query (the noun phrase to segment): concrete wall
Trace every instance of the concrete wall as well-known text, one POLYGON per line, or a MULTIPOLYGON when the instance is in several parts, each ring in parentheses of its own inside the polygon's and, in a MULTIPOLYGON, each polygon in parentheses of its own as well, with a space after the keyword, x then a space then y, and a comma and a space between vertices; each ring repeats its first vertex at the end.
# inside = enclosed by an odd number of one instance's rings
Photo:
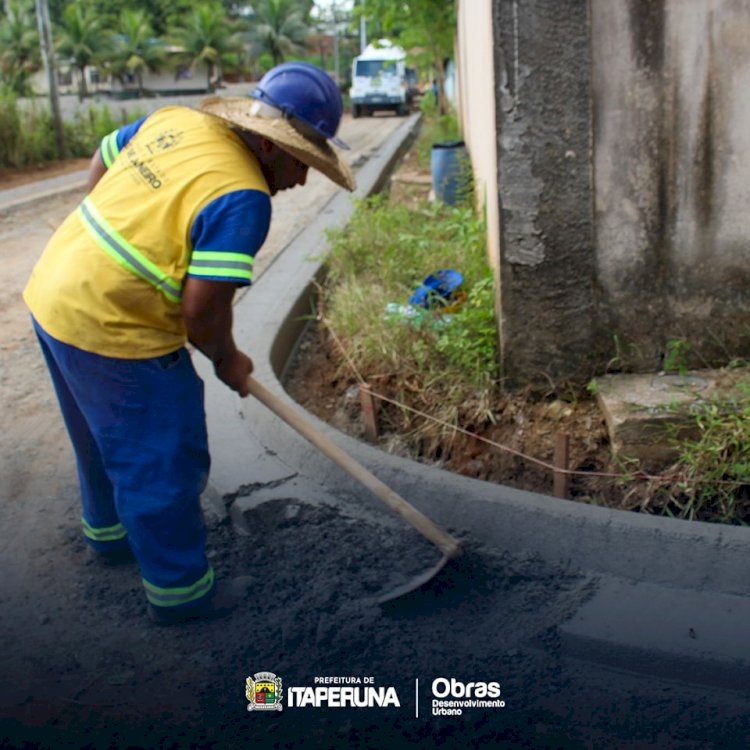
POLYGON ((499 272, 500 227, 497 182, 497 152, 495 134, 495 86, 492 29, 492 0, 473 0, 460 3, 458 9, 458 34, 461 39, 471 40, 471 44, 461 44, 457 51, 458 107, 464 139, 470 146, 468 150, 473 170, 479 209, 485 211, 488 227, 487 246, 488 258, 495 271, 499 272), (484 71, 484 75, 477 76, 475 71, 484 71))
MULTIPOLYGON (((181 66, 179 75, 171 68, 159 72, 143 71, 143 87, 148 91, 185 93, 189 94, 198 91, 206 92, 207 70, 203 64, 197 64, 195 71, 187 66, 181 66)), ((115 79, 111 79, 102 72, 97 75, 95 67, 87 67, 85 72, 87 91, 92 96, 99 93, 105 94, 109 92, 137 91, 137 82, 135 76, 125 85, 115 79)), ((77 95, 80 87, 80 72, 75 68, 62 65, 58 72, 58 91, 60 95, 77 95)), ((42 69, 32 76, 32 86, 37 95, 49 95, 49 84, 46 72, 42 69)))
MULTIPOLYGON (((164 106, 179 105, 194 107, 205 97, 205 93, 196 94, 186 93, 181 95, 167 96, 157 96, 139 99, 116 100, 104 94, 95 95, 80 102, 76 95, 64 95, 60 97, 60 107, 62 116, 65 121, 73 120, 77 114, 86 114, 91 107, 99 108, 106 107, 115 118, 122 121, 151 113, 164 106)), ((226 84, 221 91, 221 95, 238 97, 247 95, 250 84, 244 83, 226 84)), ((49 111, 50 105, 48 97, 38 97, 34 99, 18 99, 20 106, 45 108, 49 111)))
POLYGON ((655 368, 670 339, 685 339, 694 351, 693 364, 720 364, 735 355, 750 356, 750 104, 746 93, 750 84, 750 3, 746 0, 592 0, 592 44, 595 138, 597 265, 603 305, 611 332, 619 335, 624 359, 640 369, 655 368))
POLYGON ((496 138, 498 225, 492 227, 488 247, 499 270, 499 300, 503 371, 511 384, 551 378, 584 380, 610 366, 647 371, 658 368, 670 340, 683 339, 691 344, 691 365, 720 365, 734 356, 750 357, 750 203, 750 104, 745 92, 750 84, 750 0, 491 0, 495 111, 493 124, 480 108, 489 100, 486 60, 486 2, 463 0, 459 3, 459 54, 465 136, 477 173, 486 186, 487 201, 494 200, 488 139, 496 138))

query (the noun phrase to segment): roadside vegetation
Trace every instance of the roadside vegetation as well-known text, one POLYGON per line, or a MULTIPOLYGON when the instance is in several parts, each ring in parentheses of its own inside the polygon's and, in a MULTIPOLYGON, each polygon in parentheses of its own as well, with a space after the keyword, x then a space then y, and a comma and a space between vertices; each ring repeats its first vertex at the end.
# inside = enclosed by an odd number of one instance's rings
POLYGON ((651 480, 638 483, 631 482, 624 486, 625 503, 639 510, 690 520, 702 520, 744 525, 750 524, 750 388, 747 365, 734 363, 731 369, 741 370, 736 386, 725 394, 697 400, 686 417, 682 409, 674 426, 668 430, 668 439, 676 453, 676 460, 651 480))
MULTIPOLYGON (((0 93, 0 167, 15 168, 41 165, 57 160, 56 145, 50 134, 53 128, 51 115, 45 106, 19 107, 16 96, 9 92, 0 93)), ((116 118, 106 104, 92 105, 64 124, 66 142, 70 157, 91 157, 103 137, 128 121, 139 116, 138 112, 116 118)))
MULTIPOLYGON (((569 497, 582 502, 677 518, 740 525, 750 523, 750 388, 735 389, 730 396, 704 401, 687 415, 692 429, 671 432, 665 439, 675 448, 674 462, 647 473, 638 465, 613 459, 604 419, 595 401, 596 387, 575 388, 567 384, 552 384, 545 390, 504 391, 498 364, 493 277, 486 260, 484 224, 475 210, 470 186, 453 206, 429 201, 425 187, 415 193, 394 183, 391 192, 360 202, 347 228, 332 233, 326 276, 319 293, 314 347, 321 353, 307 365, 307 374, 291 376, 306 384, 292 393, 312 411, 361 436, 361 408, 351 389, 363 382, 376 395, 381 447, 473 477, 552 495, 552 464, 556 434, 563 432, 571 436, 569 468, 576 472, 571 478, 569 497), (428 274, 447 267, 463 273, 461 304, 441 303, 430 309, 408 309, 409 298, 428 274), (335 409, 323 406, 335 399, 335 409)), ((430 97, 424 98, 422 128, 406 159, 405 171, 429 173, 431 144, 460 138, 455 117, 439 115, 430 97)), ((683 373, 681 354, 689 344, 681 341, 673 346, 668 370, 683 373)))
MULTIPOLYGON (((473 208, 470 189, 453 206, 421 199, 414 203, 391 202, 385 193, 361 202, 347 228, 331 234, 332 246, 327 265, 327 281, 319 303, 323 323, 340 340, 342 360, 361 373, 375 391, 385 390, 402 403, 427 412, 450 424, 463 423, 469 417, 483 420, 498 386, 497 353, 493 279, 486 260, 484 223, 473 208), (461 286, 449 300, 436 294, 429 308, 408 304, 411 296, 427 276, 441 269, 454 269, 464 277, 461 286)), ((416 148, 424 167, 425 147, 436 136, 447 139, 459 137, 454 116, 437 116, 432 108, 416 148)), ((415 430, 414 438, 422 439, 432 431, 442 435, 443 429, 432 424, 415 427, 407 414, 395 410, 390 415, 402 428, 415 430)))

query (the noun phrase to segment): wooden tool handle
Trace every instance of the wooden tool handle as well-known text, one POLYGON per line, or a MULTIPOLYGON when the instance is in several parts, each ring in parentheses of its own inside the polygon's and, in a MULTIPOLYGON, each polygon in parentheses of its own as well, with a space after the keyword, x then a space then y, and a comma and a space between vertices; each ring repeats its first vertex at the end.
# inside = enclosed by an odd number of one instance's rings
POLYGON ((444 531, 423 514, 341 449, 331 440, 254 378, 248 377, 248 386, 251 394, 351 476, 357 480, 434 544, 449 558, 453 557, 459 552, 460 544, 456 539, 444 531))

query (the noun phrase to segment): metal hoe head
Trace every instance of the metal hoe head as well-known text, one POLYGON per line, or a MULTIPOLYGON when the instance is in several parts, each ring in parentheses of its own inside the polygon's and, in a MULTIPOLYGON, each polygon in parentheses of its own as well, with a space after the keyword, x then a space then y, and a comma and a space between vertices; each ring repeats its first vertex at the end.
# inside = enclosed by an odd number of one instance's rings
POLYGON ((404 597, 407 597, 435 579, 445 567, 448 562, 454 559, 460 554, 460 547, 456 547, 452 555, 444 554, 436 564, 425 571, 413 577, 409 580, 379 595, 376 599, 377 604, 382 605, 404 597))
POLYGON ((248 391, 340 467, 378 497, 382 502, 406 521, 424 537, 437 546, 443 553, 442 559, 433 567, 403 584, 377 597, 377 602, 381 604, 399 598, 415 591, 433 579, 445 566, 447 562, 457 556, 461 550, 459 541, 439 527, 431 520, 371 473, 352 457, 346 453, 293 409, 253 378, 248 377, 248 391))

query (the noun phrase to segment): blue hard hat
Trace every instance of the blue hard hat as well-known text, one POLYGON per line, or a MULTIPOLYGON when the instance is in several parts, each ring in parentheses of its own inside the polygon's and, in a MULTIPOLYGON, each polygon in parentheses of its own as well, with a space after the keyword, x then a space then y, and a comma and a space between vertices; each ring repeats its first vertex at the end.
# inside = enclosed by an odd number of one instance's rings
POLYGON ((265 74, 251 94, 254 98, 279 110, 305 135, 312 137, 318 136, 331 141, 344 148, 349 147, 334 136, 339 126, 343 110, 341 94, 329 74, 314 65, 303 62, 291 62, 280 64, 265 74))

